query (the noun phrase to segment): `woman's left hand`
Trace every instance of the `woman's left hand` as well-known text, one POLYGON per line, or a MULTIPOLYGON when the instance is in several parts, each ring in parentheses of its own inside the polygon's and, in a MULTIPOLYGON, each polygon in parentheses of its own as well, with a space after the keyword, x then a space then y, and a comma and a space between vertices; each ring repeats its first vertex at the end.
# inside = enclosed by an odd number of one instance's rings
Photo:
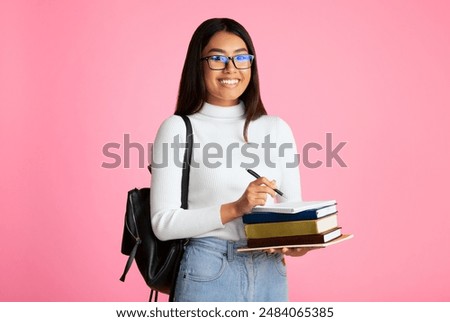
POLYGON ((269 253, 281 253, 287 256, 299 257, 304 255, 310 251, 317 249, 322 247, 307 247, 295 248, 291 248, 283 247, 285 248, 277 249, 271 248, 266 251, 269 253))

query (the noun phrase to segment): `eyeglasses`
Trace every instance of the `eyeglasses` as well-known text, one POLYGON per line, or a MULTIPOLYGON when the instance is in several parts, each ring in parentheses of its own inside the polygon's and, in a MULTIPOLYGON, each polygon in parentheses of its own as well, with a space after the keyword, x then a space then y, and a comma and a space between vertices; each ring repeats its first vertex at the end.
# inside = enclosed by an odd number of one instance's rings
POLYGON ((236 68, 241 70, 250 68, 254 59, 254 55, 246 54, 242 54, 231 57, 220 55, 214 55, 201 58, 201 61, 206 60, 210 69, 215 70, 224 70, 231 60, 236 68))

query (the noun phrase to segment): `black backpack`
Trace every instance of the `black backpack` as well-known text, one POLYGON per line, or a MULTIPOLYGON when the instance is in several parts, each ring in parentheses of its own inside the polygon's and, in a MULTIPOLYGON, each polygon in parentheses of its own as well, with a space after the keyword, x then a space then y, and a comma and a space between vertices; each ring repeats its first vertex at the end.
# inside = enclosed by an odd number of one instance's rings
MULTIPOLYGON (((183 239, 164 241, 160 241, 155 235, 152 229, 150 210, 150 188, 147 187, 139 189, 135 188, 128 192, 124 226, 121 248, 122 254, 129 256, 122 277, 119 279, 124 282, 134 258, 138 268, 146 283, 151 289, 149 301, 158 300, 158 291, 169 295, 169 301, 173 301, 174 290, 180 263, 187 240, 183 239)), ((181 208, 188 209, 188 198, 189 174, 193 143, 192 127, 188 116, 181 116, 186 124, 186 138, 187 146, 185 151, 183 163, 181 208)), ((151 165, 148 168, 151 173, 151 165)))

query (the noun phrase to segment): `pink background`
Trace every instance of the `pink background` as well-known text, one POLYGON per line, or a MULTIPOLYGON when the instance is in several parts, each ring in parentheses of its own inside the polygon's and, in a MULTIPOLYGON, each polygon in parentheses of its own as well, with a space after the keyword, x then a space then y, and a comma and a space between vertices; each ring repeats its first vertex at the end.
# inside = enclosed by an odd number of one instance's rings
MULTIPOLYGON (((102 146, 109 142, 123 143, 124 134, 129 134, 132 141, 144 144, 152 142, 159 124, 173 112, 182 65, 189 40, 196 27, 208 17, 227 16, 240 21, 251 33, 257 50, 263 98, 269 112, 283 117, 291 125, 300 147, 310 142, 325 144, 326 132, 333 133, 334 143, 347 142, 340 154, 349 167, 301 168, 304 199, 338 199, 342 230, 355 234, 353 240, 288 261, 291 301, 450 301, 449 211, 447 203, 449 176, 450 73, 449 6, 447 1, 206 1, 35 1, 2 1, 0 9, 1 198, 0 301, 147 301, 148 290, 134 265, 125 284, 119 281, 126 259, 120 252, 126 192, 134 186, 146 186, 149 182, 147 171, 139 167, 137 153, 133 149, 130 168, 104 169, 101 163, 113 161, 102 154, 102 146)), ((312 161, 324 159, 324 151, 311 153, 312 161)))

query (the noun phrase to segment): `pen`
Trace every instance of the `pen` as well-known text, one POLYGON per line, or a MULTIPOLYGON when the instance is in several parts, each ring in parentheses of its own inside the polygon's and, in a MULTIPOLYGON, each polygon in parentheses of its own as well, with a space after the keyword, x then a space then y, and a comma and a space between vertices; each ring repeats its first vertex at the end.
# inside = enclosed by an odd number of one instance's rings
MULTIPOLYGON (((258 174, 254 171, 250 169, 246 169, 246 171, 256 178, 260 178, 260 175, 258 174)), ((276 193, 277 191, 277 194, 284 197, 283 195, 283 191, 282 193, 281 191, 277 189, 273 189, 276 193)))

